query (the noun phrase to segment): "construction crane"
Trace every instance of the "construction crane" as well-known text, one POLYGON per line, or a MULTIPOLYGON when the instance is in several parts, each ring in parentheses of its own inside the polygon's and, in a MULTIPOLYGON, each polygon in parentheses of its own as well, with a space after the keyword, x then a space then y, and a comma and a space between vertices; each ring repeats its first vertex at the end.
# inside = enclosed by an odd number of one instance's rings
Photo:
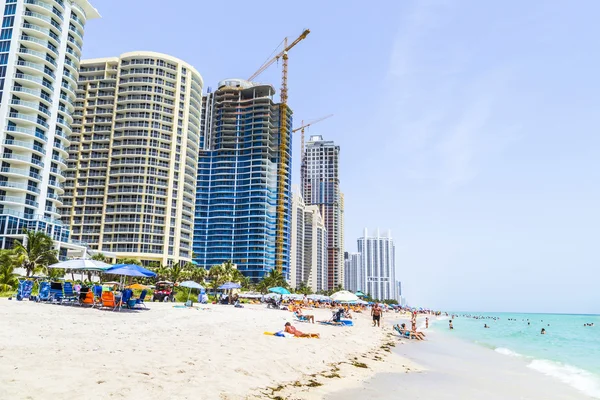
POLYGON ((333 116, 333 114, 329 114, 329 115, 319 118, 315 119, 304 124, 304 120, 301 121, 301 126, 297 128, 292 130, 292 134, 298 131, 299 129, 301 132, 301 160, 302 164, 304 162, 305 142, 305 128, 307 128, 315 124, 320 122, 333 116))
POLYGON ((279 115, 280 127, 279 163, 278 166, 278 193, 276 213, 277 228, 276 231, 276 243, 275 266, 276 270, 281 273, 283 266, 283 248, 285 236, 284 228, 285 224, 286 199, 284 195, 286 182, 289 144, 288 141, 287 118, 287 101, 288 97, 287 80, 288 58, 288 52, 300 42, 307 37, 310 32, 310 29, 305 29, 300 36, 288 45, 288 37, 284 38, 284 47, 282 51, 263 64, 248 80, 252 81, 270 66, 281 58, 282 60, 282 79, 280 93, 281 98, 279 115))

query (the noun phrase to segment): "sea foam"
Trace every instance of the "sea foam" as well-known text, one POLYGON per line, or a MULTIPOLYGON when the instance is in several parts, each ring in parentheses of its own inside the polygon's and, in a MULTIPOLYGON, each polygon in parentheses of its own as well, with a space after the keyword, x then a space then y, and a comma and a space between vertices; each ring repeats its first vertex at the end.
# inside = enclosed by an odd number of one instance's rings
POLYGON ((522 355, 509 349, 501 347, 493 349, 497 352, 501 354, 513 357, 522 357, 522 355))
POLYGON ((600 399, 600 379, 599 379, 591 373, 570 365, 547 360, 539 360, 535 359, 528 366, 528 367, 558 379, 567 384, 594 398, 600 399))

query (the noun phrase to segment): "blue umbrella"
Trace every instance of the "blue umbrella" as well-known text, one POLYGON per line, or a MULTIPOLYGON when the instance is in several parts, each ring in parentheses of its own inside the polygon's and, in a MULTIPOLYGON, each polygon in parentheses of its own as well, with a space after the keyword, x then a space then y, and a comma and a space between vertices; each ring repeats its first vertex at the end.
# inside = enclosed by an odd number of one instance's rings
POLYGON ((366 297, 366 295, 360 291, 357 291, 355 294, 356 296, 361 297, 366 297))
POLYGON ((218 289, 222 290, 237 289, 241 288, 241 285, 237 283, 229 282, 227 282, 218 287, 218 289))
POLYGON ((147 269, 135 264, 117 264, 107 269, 103 272, 108 274, 128 276, 139 277, 155 277, 157 274, 147 269))
POLYGON ((290 294, 290 292, 286 289, 282 287, 275 287, 267 289, 271 292, 283 295, 286 294, 290 294))

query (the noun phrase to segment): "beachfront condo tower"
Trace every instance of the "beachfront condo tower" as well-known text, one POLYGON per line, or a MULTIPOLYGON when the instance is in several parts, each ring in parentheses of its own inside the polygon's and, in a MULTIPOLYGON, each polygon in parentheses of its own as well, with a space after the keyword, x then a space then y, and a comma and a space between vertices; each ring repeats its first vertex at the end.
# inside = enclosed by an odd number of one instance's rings
POLYGON ((189 64, 168 55, 152 52, 141 51, 122 54, 118 57, 82 60, 78 85, 64 198, 63 219, 70 224, 73 238, 86 242, 92 250, 114 254, 118 258, 135 258, 146 264, 153 262, 169 265, 192 261, 192 245, 195 186, 199 143, 203 80, 199 73, 189 64))
POLYGON ((195 261, 206 269, 229 260, 237 265, 238 270, 255 282, 275 267, 277 258, 282 261, 282 272, 289 279, 291 200, 291 147, 281 145, 291 142, 291 109, 287 113, 286 121, 280 120, 280 105, 274 101, 275 90, 271 85, 255 83, 239 79, 228 79, 220 82, 216 91, 207 93, 203 100, 201 147, 198 163, 195 222, 194 227, 194 247, 195 261), (279 237, 282 246, 276 246, 279 237), (281 140, 282 130, 286 136, 281 140))
POLYGON ((345 279, 344 288, 347 290, 354 292, 361 291, 365 290, 364 272, 362 267, 361 260, 361 253, 351 253, 345 252, 345 271, 344 275, 345 279))
POLYGON ((62 204, 63 185, 71 133, 79 65, 86 21, 101 17, 87 0, 64 1, 60 0, 0 0, 0 9, 3 14, 0 35, 0 140, 2 163, 0 171, 0 244, 3 249, 12 247, 15 239, 23 240, 25 229, 43 231, 53 237, 60 258, 66 257, 67 249, 77 249, 70 240, 68 226, 60 221, 59 209, 62 204))
POLYGON ((301 172, 302 195, 307 205, 315 205, 319 208, 327 230, 328 242, 328 252, 327 256, 328 274, 327 288, 331 289, 344 285, 343 221, 343 199, 340 191, 339 168, 339 158, 340 148, 332 141, 325 141, 321 135, 312 135, 305 146, 302 163, 301 172))
POLYGON ((364 287, 358 287, 362 292, 368 294, 374 299, 382 300, 397 299, 397 293, 395 267, 395 247, 390 231, 385 235, 381 235, 378 229, 374 236, 369 236, 366 227, 364 230, 364 236, 358 239, 358 250, 360 254, 360 261, 362 272, 361 280, 364 279, 364 287))
POLYGON ((294 185, 292 189, 292 210, 290 260, 290 275, 289 282, 291 287, 298 288, 303 284, 315 291, 322 291, 327 289, 327 232, 321 215, 318 206, 305 204, 298 187, 294 185))

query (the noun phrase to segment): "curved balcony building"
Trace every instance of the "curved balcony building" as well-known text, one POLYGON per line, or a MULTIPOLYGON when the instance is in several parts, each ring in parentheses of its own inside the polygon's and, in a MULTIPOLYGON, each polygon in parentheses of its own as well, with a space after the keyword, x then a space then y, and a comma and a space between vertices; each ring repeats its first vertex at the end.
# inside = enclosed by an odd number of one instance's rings
POLYGON ((82 61, 78 83, 64 202, 63 217, 70 223, 73 238, 86 242, 91 249, 113 253, 119 258, 136 258, 145 263, 158 262, 166 265, 175 263, 191 261, 196 171, 197 167, 203 80, 201 76, 191 65, 168 55, 151 52, 130 52, 117 57, 82 61))
POLYGON ((220 81, 218 90, 205 96, 203 102, 201 149, 199 158, 194 233, 194 245, 195 261, 205 268, 231 260, 244 275, 256 281, 276 266, 276 259, 283 259, 282 272, 289 277, 291 205, 290 189, 291 181, 291 145, 287 150, 283 168, 283 187, 278 187, 278 175, 280 163, 280 124, 286 123, 287 144, 291 142, 291 110, 288 110, 286 121, 280 119, 280 105, 273 100, 274 88, 270 85, 254 83, 239 79, 220 81), (282 254, 277 254, 276 241, 277 235, 283 235, 282 254), (278 224, 278 199, 283 199, 282 224, 278 224))
POLYGON ((65 257, 69 232, 67 227, 60 222, 59 210, 64 189, 67 152, 72 127, 76 86, 83 42, 83 32, 87 20, 100 17, 98 13, 87 0, 0 0, 0 9, 3 14, 0 42, 0 153, 2 160, 0 171, 0 244, 3 248, 11 247, 15 238, 22 238, 24 229, 46 231, 55 241, 60 242, 61 256, 65 257))

